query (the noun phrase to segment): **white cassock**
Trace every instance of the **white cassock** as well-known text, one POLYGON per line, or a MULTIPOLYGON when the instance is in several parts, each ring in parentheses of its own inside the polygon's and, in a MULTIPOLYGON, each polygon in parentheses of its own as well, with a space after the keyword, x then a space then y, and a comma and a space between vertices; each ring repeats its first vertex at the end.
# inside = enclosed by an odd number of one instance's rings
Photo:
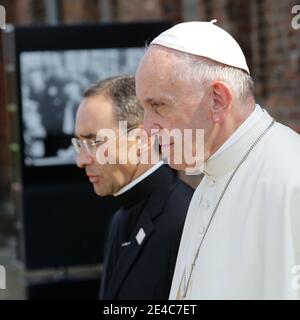
POLYGON ((196 252, 217 202, 230 176, 252 144, 271 123, 273 118, 257 105, 254 112, 210 159, 204 165, 205 176, 194 193, 189 209, 183 232, 169 299, 300 299, 300 152, 300 136, 289 128, 276 122, 258 143, 238 170, 230 183, 206 233, 188 285, 187 281, 196 252))

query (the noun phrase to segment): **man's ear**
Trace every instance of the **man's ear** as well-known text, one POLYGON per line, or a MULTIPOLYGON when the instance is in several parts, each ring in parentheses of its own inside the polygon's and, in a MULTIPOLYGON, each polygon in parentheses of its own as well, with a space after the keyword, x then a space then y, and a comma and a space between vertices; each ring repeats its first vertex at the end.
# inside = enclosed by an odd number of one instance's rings
POLYGON ((221 81, 215 81, 212 85, 213 104, 212 109, 212 118, 215 123, 222 123, 226 117, 226 115, 230 112, 232 105, 233 95, 232 91, 229 86, 225 82, 221 81))

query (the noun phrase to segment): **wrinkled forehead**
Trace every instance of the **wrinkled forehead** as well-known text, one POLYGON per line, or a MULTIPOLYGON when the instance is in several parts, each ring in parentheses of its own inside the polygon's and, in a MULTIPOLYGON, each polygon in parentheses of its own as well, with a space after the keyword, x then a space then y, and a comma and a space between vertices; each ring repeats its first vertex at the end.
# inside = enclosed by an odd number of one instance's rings
POLYGON ((137 70, 137 76, 144 71, 151 71, 157 73, 158 77, 165 69, 173 70, 171 69, 177 61, 178 63, 178 57, 175 50, 160 46, 161 45, 151 45, 147 50, 140 63, 137 70))
POLYGON ((176 63, 177 58, 170 50, 166 50, 167 48, 162 47, 158 45, 151 45, 148 49, 141 61, 137 69, 135 78, 136 82, 136 91, 138 96, 142 89, 146 87, 148 88, 160 84, 167 83, 174 80, 174 74, 176 63))
POLYGON ((177 99, 181 96, 193 93, 196 85, 188 77, 182 76, 187 72, 182 54, 175 50, 157 45, 151 45, 145 54, 136 72, 136 93, 138 98, 142 104, 148 99, 153 98, 160 98, 160 96, 168 97, 172 100, 177 99))

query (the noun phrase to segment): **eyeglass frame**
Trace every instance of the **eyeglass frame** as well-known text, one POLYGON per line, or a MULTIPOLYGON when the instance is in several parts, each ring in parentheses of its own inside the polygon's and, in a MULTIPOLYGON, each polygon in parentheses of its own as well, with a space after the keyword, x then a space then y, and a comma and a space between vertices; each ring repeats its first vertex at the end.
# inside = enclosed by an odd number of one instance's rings
MULTIPOLYGON (((93 155, 93 154, 99 146, 106 142, 107 140, 107 138, 102 140, 94 140, 80 139, 76 137, 72 137, 74 138, 71 138, 71 143, 73 146, 77 155, 80 155, 83 145, 84 146, 88 154, 93 155), (92 148, 94 148, 93 152, 92 149, 92 148), (79 146, 77 144, 78 142, 79 146)), ((127 133, 139 127, 136 126, 134 127, 132 127, 127 130, 127 133)))

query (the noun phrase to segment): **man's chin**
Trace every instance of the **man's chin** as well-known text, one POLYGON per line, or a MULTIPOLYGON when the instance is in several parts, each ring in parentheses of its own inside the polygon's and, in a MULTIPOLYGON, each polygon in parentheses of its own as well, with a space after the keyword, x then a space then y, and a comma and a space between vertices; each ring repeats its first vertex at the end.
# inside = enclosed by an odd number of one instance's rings
POLYGON ((95 185, 93 186, 94 188, 94 192, 99 196, 107 196, 109 195, 108 192, 100 188, 95 185))
POLYGON ((190 175, 198 175, 202 173, 203 166, 193 166, 183 163, 180 164, 172 162, 167 161, 168 165, 173 169, 179 171, 183 171, 185 174, 190 175))
POLYGON ((173 169, 179 171, 184 171, 186 167, 184 164, 180 164, 172 162, 166 161, 169 166, 173 169))

